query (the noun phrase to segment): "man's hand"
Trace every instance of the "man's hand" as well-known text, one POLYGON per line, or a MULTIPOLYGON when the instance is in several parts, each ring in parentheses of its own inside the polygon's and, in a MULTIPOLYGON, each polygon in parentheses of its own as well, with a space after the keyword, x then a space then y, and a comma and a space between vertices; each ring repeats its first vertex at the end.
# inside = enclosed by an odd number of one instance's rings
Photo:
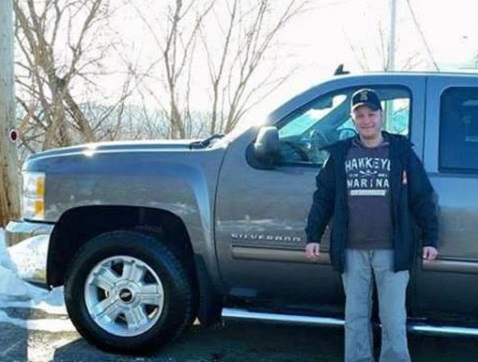
POLYGON ((320 247, 319 243, 308 243, 306 246, 305 251, 307 259, 314 261, 317 261, 320 253, 320 247))
POLYGON ((436 248, 435 247, 427 246, 425 247, 423 247, 423 259, 428 260, 435 260, 438 254, 438 252, 436 248))

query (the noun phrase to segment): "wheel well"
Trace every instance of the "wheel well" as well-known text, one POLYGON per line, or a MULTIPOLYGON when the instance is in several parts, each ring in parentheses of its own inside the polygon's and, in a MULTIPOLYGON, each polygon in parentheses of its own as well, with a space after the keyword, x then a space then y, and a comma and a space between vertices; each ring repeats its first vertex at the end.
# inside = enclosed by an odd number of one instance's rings
POLYGON ((181 219, 175 215, 167 211, 149 208, 121 206, 89 206, 76 208, 68 211, 58 221, 51 236, 47 264, 47 283, 53 287, 63 285, 65 276, 72 259, 82 245, 92 238, 103 233, 115 230, 127 230, 136 231, 155 236, 175 254, 182 260, 186 262, 186 266, 196 282, 194 267, 194 255, 190 239, 185 226, 181 219))

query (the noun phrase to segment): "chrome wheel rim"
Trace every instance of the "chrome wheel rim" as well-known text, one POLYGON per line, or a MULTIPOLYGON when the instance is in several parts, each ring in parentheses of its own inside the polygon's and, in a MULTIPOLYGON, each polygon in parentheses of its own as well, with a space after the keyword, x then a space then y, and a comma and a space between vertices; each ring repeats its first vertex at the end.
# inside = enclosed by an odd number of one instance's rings
POLYGON ((103 260, 94 267, 86 278, 84 293, 85 302, 89 314, 95 323, 101 328, 111 334, 124 337, 133 337, 144 333, 153 327, 159 319, 162 313, 164 304, 164 291, 159 275, 145 263, 139 259, 129 256, 115 256, 103 260))

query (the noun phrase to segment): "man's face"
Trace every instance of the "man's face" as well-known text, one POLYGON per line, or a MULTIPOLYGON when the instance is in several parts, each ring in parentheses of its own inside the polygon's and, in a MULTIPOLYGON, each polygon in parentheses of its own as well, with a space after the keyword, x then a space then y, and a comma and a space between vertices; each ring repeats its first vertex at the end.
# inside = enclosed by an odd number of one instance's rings
POLYGON ((359 134, 363 139, 375 139, 380 137, 381 127, 382 129, 382 111, 378 110, 374 111, 369 106, 364 105, 358 107, 352 111, 352 118, 359 134))

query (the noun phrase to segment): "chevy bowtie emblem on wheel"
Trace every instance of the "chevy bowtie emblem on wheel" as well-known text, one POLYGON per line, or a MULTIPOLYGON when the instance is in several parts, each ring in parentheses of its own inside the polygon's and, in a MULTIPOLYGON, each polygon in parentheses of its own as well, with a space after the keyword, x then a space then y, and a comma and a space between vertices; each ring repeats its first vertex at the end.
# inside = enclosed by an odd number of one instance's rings
POLYGON ((126 289, 124 290, 122 290, 119 295, 120 299, 124 302, 129 302, 131 301, 133 296, 131 291, 130 291, 126 289))

